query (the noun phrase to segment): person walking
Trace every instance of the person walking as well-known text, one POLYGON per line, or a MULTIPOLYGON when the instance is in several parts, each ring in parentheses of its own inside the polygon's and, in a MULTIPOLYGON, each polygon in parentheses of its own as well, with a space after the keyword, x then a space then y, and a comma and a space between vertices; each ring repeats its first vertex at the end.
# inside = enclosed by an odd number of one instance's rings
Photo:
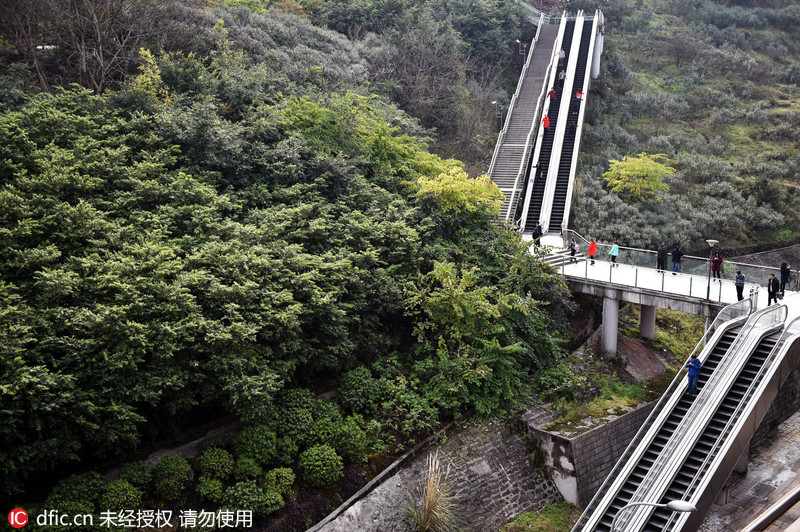
POLYGON ((718 251, 716 251, 713 256, 711 262, 711 271, 715 282, 720 279, 721 266, 723 262, 723 259, 718 251))
POLYGON ((546 115, 545 115, 542 120, 542 126, 546 132, 547 128, 549 128, 550 124, 550 120, 548 116, 546 115))
POLYGON ((768 289, 768 306, 772 304, 773 300, 777 305, 778 299, 778 295, 780 288, 779 282, 774 274, 770 274, 767 287, 768 289))
POLYGON ((743 301, 743 291, 746 277, 741 271, 737 271, 735 279, 735 285, 737 293, 737 297, 738 301, 743 301))
POLYGON ((618 264, 616 264, 616 260, 618 256, 619 252, 619 248, 618 243, 617 241, 614 241, 612 246, 608 254, 611 257, 612 267, 618 267, 618 264))
POLYGON ((551 87, 551 88, 548 93, 548 96, 551 101, 553 101, 557 100, 557 94, 554 88, 551 87))
POLYGON ((672 252, 672 259, 673 267, 672 269, 673 275, 676 275, 680 268, 682 258, 684 254, 680 249, 679 245, 676 245, 675 249, 672 252))
POLYGON ((789 281, 791 272, 790 268, 786 262, 781 264, 780 276, 781 290, 780 296, 782 299, 785 294, 785 287, 789 281))
POLYGON ((535 248, 539 248, 540 239, 542 235, 542 231, 540 223, 537 221, 533 229, 532 233, 533 243, 535 248))
POLYGON ((591 265, 595 265, 595 260, 594 260, 597 250, 597 246, 596 242, 594 238, 591 238, 587 253, 589 258, 591 261, 591 265))
POLYGON ((571 237, 571 240, 568 247, 569 247, 570 253, 570 261, 573 262, 577 262, 577 259, 575 258, 576 254, 579 250, 579 246, 575 239, 575 237, 571 237))
POLYGON ((658 248, 657 253, 657 271, 661 272, 665 271, 666 267, 666 262, 668 253, 665 247, 665 244, 662 243, 660 247, 658 248))
POLYGON ((558 62, 558 66, 560 67, 564 66, 565 54, 565 52, 562 47, 558 53, 559 60, 558 62))
POLYGON ((565 70, 561 69, 558 75, 559 88, 563 88, 564 83, 566 76, 565 70))
POLYGON ((688 373, 688 393, 695 395, 698 393, 697 384, 699 375, 702 365, 696 353, 692 353, 690 360, 685 365, 689 368, 688 373))

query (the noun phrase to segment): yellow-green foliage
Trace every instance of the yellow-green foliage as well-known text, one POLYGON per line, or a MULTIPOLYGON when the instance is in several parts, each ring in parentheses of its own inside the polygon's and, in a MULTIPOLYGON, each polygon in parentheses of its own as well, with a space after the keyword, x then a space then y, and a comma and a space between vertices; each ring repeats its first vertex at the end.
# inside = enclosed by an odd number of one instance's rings
POLYGON ((560 503, 544 505, 538 512, 531 512, 523 514, 503 528, 501 532, 569 532, 579 517, 581 512, 575 505, 565 502, 560 503))
POLYGON ((485 210, 495 215, 498 214, 504 197, 498 186, 491 181, 487 176, 481 176, 475 179, 470 179, 463 168, 453 162, 447 170, 431 178, 423 176, 418 179, 418 195, 433 194, 438 198, 443 211, 453 211, 457 213, 474 212, 485 210))
POLYGON ((160 69, 154 57, 149 50, 142 48, 140 51, 140 57, 144 63, 139 68, 140 74, 134 77, 132 83, 134 87, 146 93, 153 98, 160 101, 165 102, 169 101, 169 94, 167 88, 162 81, 160 69))
POLYGON ((668 165, 669 159, 665 154, 657 154, 649 155, 643 152, 635 157, 624 156, 622 160, 611 160, 609 170, 603 174, 603 178, 612 191, 619 193, 631 203, 641 203, 649 201, 660 201, 659 193, 668 192, 668 186, 663 182, 663 178, 675 175, 676 170, 668 165))

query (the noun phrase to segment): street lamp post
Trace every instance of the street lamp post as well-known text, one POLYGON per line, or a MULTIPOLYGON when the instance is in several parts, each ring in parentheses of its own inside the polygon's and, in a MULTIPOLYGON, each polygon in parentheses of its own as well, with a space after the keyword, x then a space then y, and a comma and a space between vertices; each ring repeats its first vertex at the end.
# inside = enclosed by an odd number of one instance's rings
POLYGON ((524 42, 523 44, 519 39, 515 40, 519 47, 519 51, 520 55, 523 55, 523 59, 524 58, 526 51, 527 46, 524 42))
POLYGON ((495 115, 498 119, 499 125, 501 132, 503 128, 503 112, 504 106, 495 101, 490 102, 494 105, 495 109, 495 115))
POLYGON ((651 506, 663 508, 666 508, 671 511, 676 512, 693 512, 697 510, 696 506, 686 501, 678 500, 674 500, 665 504, 661 503, 641 502, 636 502, 630 503, 618 510, 611 523, 610 532, 614 532, 616 523, 617 520, 624 510, 636 506, 651 506))
POLYGON ((711 275, 711 271, 713 256, 713 249, 715 245, 720 241, 712 239, 707 239, 706 241, 710 248, 710 256, 708 270, 707 296, 707 300, 710 300, 710 289, 711 275))

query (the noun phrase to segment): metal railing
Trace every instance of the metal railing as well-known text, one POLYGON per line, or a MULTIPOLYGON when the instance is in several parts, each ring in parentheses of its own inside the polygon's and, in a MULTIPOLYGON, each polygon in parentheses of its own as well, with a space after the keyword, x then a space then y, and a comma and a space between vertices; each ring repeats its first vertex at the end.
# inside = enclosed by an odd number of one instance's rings
MULTIPOLYGON (((596 493, 573 528, 573 532, 580 532, 599 509, 604 501, 609 498, 612 485, 621 481, 625 469, 630 467, 633 458, 639 447, 654 427, 659 418, 658 413, 663 413, 670 402, 675 402, 675 392, 681 388, 685 387, 684 378, 685 371, 678 371, 667 389, 661 396, 648 417, 626 448, 596 493)), ((751 313, 753 309, 751 300, 746 299, 724 307, 701 338, 691 354, 696 354, 705 350, 707 345, 709 352, 716 343, 708 345, 718 330, 728 330, 738 325, 743 318, 751 313)), ((719 336, 724 333, 720 331, 719 336)))
MULTIPOLYGON (((746 278, 747 283, 766 287, 769 279, 769 274, 773 274, 780 280, 780 268, 762 266, 730 261, 724 261, 721 268, 721 278, 729 280, 733 280, 737 271, 742 271, 746 278)), ((657 251, 619 246, 619 255, 617 259, 617 263, 652 269, 657 267, 657 251)), ((684 255, 682 259, 678 273, 697 276, 708 276, 710 267, 710 258, 684 255)), ((565 245, 574 236, 582 245, 584 251, 588 246, 588 240, 574 230, 568 229, 563 233, 565 245)), ((597 243, 598 249, 596 260, 604 260, 612 244, 597 243)), ((791 270, 788 286, 797 289, 799 285, 798 270, 791 270)), ((667 265, 667 271, 672 272, 671 250, 668 250, 667 265)))

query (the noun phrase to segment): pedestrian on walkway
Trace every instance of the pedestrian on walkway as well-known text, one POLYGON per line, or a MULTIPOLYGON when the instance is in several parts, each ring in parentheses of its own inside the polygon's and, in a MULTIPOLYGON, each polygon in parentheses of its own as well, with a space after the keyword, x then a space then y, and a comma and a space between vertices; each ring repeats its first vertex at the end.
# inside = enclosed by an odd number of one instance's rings
POLYGON ((702 365, 696 353, 692 353, 690 360, 685 365, 689 368, 688 373, 688 393, 695 395, 698 393, 697 384, 700 371, 702 365))
POLYGON ((591 261, 591 265, 595 265, 595 260, 594 260, 597 250, 597 246, 596 242, 594 238, 591 238, 587 253, 589 258, 591 261))
POLYGON ((715 251, 714 255, 711 261, 711 269, 712 275, 716 283, 717 279, 721 279, 720 274, 721 270, 721 266, 723 262, 723 259, 720 254, 719 251, 715 251))
POLYGON ((662 273, 666 268, 666 262, 668 253, 665 247, 665 244, 662 243, 660 247, 658 248, 657 253, 657 270, 662 273))
POLYGON ((616 264, 616 260, 619 253, 618 241, 614 241, 612 246, 609 252, 609 256, 611 257, 612 267, 618 267, 618 264, 616 264))
POLYGON ((745 283, 746 276, 740 271, 736 271, 735 285, 737 293, 737 300, 742 302, 743 298, 743 290, 745 283))
POLYGON ((770 274, 767 287, 768 289, 768 306, 772 304, 773 300, 777 305, 778 299, 778 295, 780 288, 779 282, 774 274, 770 274))
POLYGON ((786 285, 789 281, 791 272, 790 268, 786 262, 781 264, 780 276, 781 292, 780 296, 782 299, 785 294, 785 289, 786 285))
POLYGON ((575 258, 576 254, 579 250, 579 246, 575 239, 575 237, 571 237, 571 240, 569 244, 569 248, 570 252, 571 262, 577 262, 577 259, 575 258))
POLYGON ((536 249, 540 248, 539 247, 540 239, 542 235, 542 229, 540 223, 537 221, 532 231, 533 243, 536 249))
POLYGON ((684 254, 680 249, 680 245, 676 245, 676 246, 672 253, 672 259, 673 267, 672 269, 673 275, 676 275, 680 268, 682 258, 684 254))

